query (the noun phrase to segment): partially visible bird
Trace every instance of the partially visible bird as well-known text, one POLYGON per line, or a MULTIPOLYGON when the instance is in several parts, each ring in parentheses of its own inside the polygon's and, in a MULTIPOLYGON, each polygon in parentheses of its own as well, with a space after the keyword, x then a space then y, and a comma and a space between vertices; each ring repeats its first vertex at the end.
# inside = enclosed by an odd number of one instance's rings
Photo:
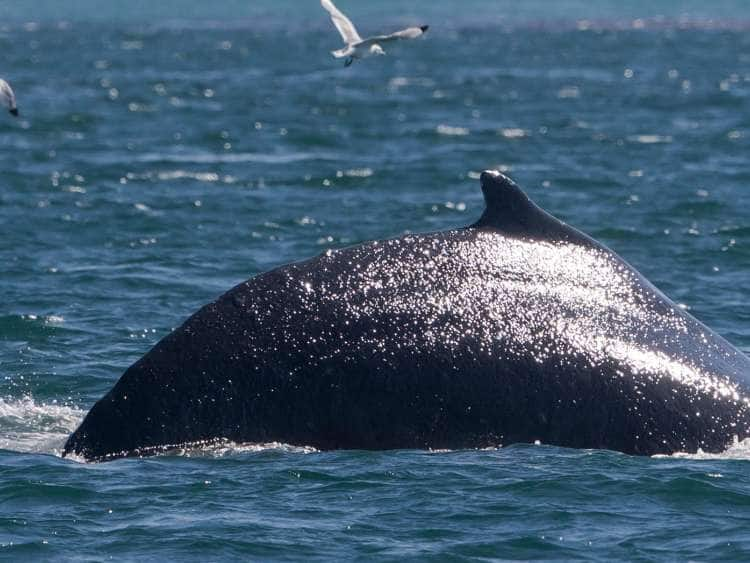
POLYGON ((10 85, 4 80, 0 78, 0 104, 8 109, 13 116, 18 116, 19 112, 17 108, 15 95, 10 85))
POLYGON ((321 0, 322 7, 329 12, 331 19, 343 38, 346 47, 331 52, 334 57, 339 58, 346 57, 345 66, 351 65, 354 60, 374 55, 386 55, 380 43, 404 39, 414 39, 419 37, 427 31, 429 26, 410 27, 388 35, 375 36, 362 39, 351 21, 335 6, 331 0, 321 0))

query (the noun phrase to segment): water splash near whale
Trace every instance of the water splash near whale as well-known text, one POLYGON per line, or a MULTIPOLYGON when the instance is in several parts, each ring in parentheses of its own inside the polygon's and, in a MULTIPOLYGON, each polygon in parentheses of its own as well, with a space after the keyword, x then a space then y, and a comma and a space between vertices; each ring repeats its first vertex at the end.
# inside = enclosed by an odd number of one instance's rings
POLYGON ((31 395, 19 398, 0 398, 0 449, 29 453, 39 453, 61 455, 64 443, 68 436, 80 423, 87 411, 55 402, 49 403, 38 403, 31 395))

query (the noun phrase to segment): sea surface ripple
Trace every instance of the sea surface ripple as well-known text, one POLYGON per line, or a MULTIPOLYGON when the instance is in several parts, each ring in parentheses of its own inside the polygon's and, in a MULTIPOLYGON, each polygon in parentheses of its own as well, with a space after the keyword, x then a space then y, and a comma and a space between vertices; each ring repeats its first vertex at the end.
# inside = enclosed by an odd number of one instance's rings
POLYGON ((216 445, 150 459, 88 464, 58 458, 65 437, 126 368, 192 312, 238 282, 269 268, 360 241, 467 225, 483 210, 477 173, 492 166, 509 173, 540 205, 614 249, 678 303, 745 352, 750 350, 750 25, 750 8, 745 2, 596 2, 468 2, 459 13, 449 0, 369 3, 339 0, 364 33, 386 31, 403 24, 431 24, 426 40, 388 47, 389 55, 344 68, 328 55, 341 41, 316 1, 304 6, 290 0, 210 3, 187 0, 147 4, 77 2, 68 9, 48 0, 25 4, 0 0, 0 73, 17 90, 21 119, 0 118, 0 558, 53 560, 385 559, 746 559, 750 556, 750 446, 740 443, 725 454, 640 459, 606 451, 580 451, 524 444, 485 451, 320 452, 281 445, 216 445))

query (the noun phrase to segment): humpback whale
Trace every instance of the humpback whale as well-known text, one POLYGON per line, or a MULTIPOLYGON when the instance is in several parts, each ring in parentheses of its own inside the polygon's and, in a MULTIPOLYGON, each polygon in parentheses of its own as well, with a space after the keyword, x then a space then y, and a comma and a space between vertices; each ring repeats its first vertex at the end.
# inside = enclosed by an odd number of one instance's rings
POLYGON ((112 389, 95 404, 64 446, 64 455, 76 454, 90 461, 153 454, 181 445, 222 439, 240 442, 281 442, 324 449, 471 448, 535 442, 578 448, 603 448, 640 455, 723 450, 735 440, 747 438, 750 426, 750 359, 675 304, 613 251, 537 207, 513 181, 495 170, 480 175, 486 208, 476 224, 443 232, 415 234, 327 251, 312 259, 283 266, 243 282, 191 316, 124 372, 112 389))

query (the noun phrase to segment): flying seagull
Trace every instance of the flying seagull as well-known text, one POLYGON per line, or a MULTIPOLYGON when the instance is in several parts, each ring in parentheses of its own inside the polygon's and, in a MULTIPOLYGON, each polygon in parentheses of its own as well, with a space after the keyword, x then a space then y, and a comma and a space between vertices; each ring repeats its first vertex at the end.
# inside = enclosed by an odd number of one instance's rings
POLYGON ((345 66, 351 65, 354 60, 374 55, 386 55, 380 43, 404 39, 414 39, 419 37, 427 31, 429 26, 410 27, 388 35, 376 36, 362 39, 351 21, 335 6, 331 0, 321 0, 322 7, 328 11, 334 24, 343 38, 346 47, 331 52, 334 57, 339 58, 346 57, 345 66))
POLYGON ((8 109, 11 114, 15 116, 20 115, 17 108, 15 96, 13 91, 9 84, 4 80, 0 78, 0 104, 8 109))

